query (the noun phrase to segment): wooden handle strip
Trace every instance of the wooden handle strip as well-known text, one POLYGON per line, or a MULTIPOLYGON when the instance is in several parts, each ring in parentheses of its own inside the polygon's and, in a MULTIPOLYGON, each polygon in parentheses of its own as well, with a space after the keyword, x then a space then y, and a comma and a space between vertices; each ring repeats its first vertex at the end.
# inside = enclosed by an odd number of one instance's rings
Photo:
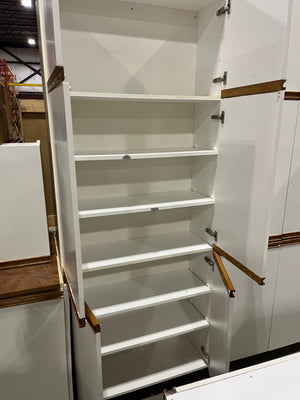
POLYGON ((215 251, 213 251, 213 256, 217 266, 222 279, 225 286, 228 292, 229 296, 229 297, 234 298, 235 296, 234 294, 235 290, 234 286, 227 272, 219 254, 215 251))
POLYGON ((233 257, 223 250, 214 244, 213 243, 213 247, 214 251, 225 258, 238 268, 248 276, 260 285, 262 286, 265 285, 265 281, 264 283, 265 278, 260 277, 248 268, 233 257))
POLYGON ((86 319, 95 334, 101 331, 100 324, 99 322, 90 308, 86 302, 85 303, 85 313, 86 319))

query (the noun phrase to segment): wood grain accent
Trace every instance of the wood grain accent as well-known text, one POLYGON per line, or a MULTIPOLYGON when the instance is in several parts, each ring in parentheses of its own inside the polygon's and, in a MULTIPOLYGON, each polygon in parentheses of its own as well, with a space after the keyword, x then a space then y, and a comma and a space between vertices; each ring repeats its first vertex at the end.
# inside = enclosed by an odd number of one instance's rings
POLYGON ((220 248, 214 244, 213 245, 213 250, 219 254, 219 255, 224 257, 248 276, 260 285, 262 286, 265 285, 265 281, 264 283, 265 278, 261 278, 247 267, 241 263, 236 259, 220 248))
POLYGON ((30 295, 43 292, 52 291, 61 291, 61 286, 59 278, 57 262, 56 257, 53 257, 53 260, 49 263, 17 268, 11 268, 0 271, 0 299, 17 296, 30 295))
POLYGON ((63 298, 63 292, 60 290, 53 290, 55 291, 50 291, 32 294, 31 295, 17 296, 9 298, 1 299, 0 300, 0 308, 4 308, 23 305, 28 304, 52 300, 56 299, 63 298))
POLYGON ((56 65, 53 70, 47 82, 47 86, 48 92, 50 92, 54 90, 60 83, 64 81, 65 77, 64 70, 64 68, 65 67, 56 65))
POLYGON ((235 296, 234 294, 235 290, 234 286, 227 272, 219 254, 215 251, 213 251, 213 256, 224 284, 227 290, 229 297, 234 298, 235 296))
POLYGON ((20 109, 22 113, 45 113, 45 109, 44 102, 42 99, 19 99, 19 103, 20 109))
POLYGON ((79 311, 77 307, 76 302, 67 277, 64 271, 62 271, 63 277, 66 284, 73 308, 75 312, 76 317, 79 327, 81 328, 86 326, 86 319, 80 317, 79 311))
POLYGON ((99 322, 86 302, 85 303, 85 313, 86 319, 95 334, 100 332, 101 330, 100 324, 99 322))
POLYGON ((290 100, 299 101, 300 99, 300 92, 291 91, 287 91, 286 90, 284 99, 286 100, 290 100))
POLYGON ((297 232, 282 233, 284 234, 270 236, 269 239, 268 245, 268 249, 271 249, 280 247, 293 245, 300 244, 300 231, 295 231, 297 232))
POLYGON ((42 257, 25 258, 27 259, 12 260, 0 262, 0 270, 6 269, 17 268, 28 266, 43 264, 47 264, 51 262, 51 256, 40 256, 42 257))
POLYGON ((277 81, 273 81, 255 84, 239 87, 229 89, 225 89, 221 91, 221 99, 236 97, 252 95, 275 92, 280 91, 285 89, 284 84, 286 80, 275 80, 277 81))

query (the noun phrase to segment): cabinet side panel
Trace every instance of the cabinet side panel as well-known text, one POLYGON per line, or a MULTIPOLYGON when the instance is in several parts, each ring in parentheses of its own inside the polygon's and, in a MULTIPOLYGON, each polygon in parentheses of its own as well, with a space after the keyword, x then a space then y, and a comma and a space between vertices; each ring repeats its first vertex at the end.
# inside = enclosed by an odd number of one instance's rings
POLYGON ((77 396, 78 400, 103 400, 102 370, 101 361, 101 350, 100 333, 94 333, 87 323, 85 327, 81 328, 78 325, 77 319, 75 315, 73 307, 71 307, 72 322, 73 351, 75 370, 77 396))
POLYGON ((210 304, 207 318, 210 325, 209 331, 208 350, 210 357, 210 361, 209 370, 210 376, 213 376, 225 373, 229 371, 231 340, 232 311, 235 300, 236 299, 230 298, 217 268, 215 268, 209 285, 212 291, 210 304))
POLYGON ((283 93, 272 93, 227 99, 222 102, 222 108, 225 112, 225 122, 220 129, 218 145, 218 157, 215 184, 215 196, 216 202, 214 220, 214 230, 218 231, 218 238, 217 245, 258 274, 263 276, 269 230, 270 205, 273 192, 275 168, 275 157, 277 149, 278 135, 283 93))
POLYGON ((58 215, 60 231, 60 248, 62 265, 65 271, 81 317, 84 317, 83 281, 81 265, 81 250, 79 229, 78 206, 73 141, 71 113, 69 90, 69 84, 65 82, 59 86, 48 95, 48 100, 50 105, 52 124, 52 142, 55 148, 55 160, 54 160, 56 172, 55 177, 55 185, 59 200, 58 203, 58 215))
POLYGON ((300 27, 299 21, 300 19, 300 2, 296 0, 292 0, 291 17, 291 24, 290 33, 288 54, 287 63, 287 82, 286 86, 289 91, 300 91, 300 76, 299 72, 300 66, 299 47, 300 27))

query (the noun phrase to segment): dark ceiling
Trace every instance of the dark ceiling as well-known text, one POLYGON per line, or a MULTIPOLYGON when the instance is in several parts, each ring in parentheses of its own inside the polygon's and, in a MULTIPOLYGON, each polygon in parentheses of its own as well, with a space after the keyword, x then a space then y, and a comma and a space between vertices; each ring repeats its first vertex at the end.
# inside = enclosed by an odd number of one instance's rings
POLYGON ((21 5, 21 0, 0 0, 0 47, 33 47, 38 48, 38 40, 37 25, 35 4, 34 0, 32 0, 32 8, 27 8, 21 5), (27 41, 30 38, 34 38, 36 42, 36 46, 30 46, 27 41))

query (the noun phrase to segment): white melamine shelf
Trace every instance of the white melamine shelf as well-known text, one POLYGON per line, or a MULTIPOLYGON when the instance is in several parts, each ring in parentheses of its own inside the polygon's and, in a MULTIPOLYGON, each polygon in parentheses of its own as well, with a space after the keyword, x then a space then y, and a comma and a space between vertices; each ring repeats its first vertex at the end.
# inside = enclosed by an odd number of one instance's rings
POLYGON ((188 300, 183 300, 141 310, 101 319, 101 341, 102 345, 101 354, 105 356, 153 343, 205 328, 208 328, 209 324, 188 300))
POLYGON ((178 9, 194 11, 198 11, 202 9, 204 7, 213 2, 213 0, 120 0, 118 1, 134 3, 151 6, 158 6, 178 9))
POLYGON ((192 148, 175 148, 157 149, 125 150, 106 152, 97 153, 94 151, 86 151, 79 154, 75 154, 75 161, 103 161, 108 160, 139 159, 168 158, 184 157, 207 156, 214 156, 218 154, 216 149, 210 150, 201 150, 196 148, 190 147, 192 148))
POLYGON ((113 197, 85 199, 79 200, 79 218, 85 218, 115 215, 135 213, 181 208, 215 204, 215 200, 211 198, 190 190, 184 191, 166 192, 141 194, 113 197))
POLYGON ((206 364, 202 359, 200 354, 186 336, 181 336, 169 340, 149 345, 139 349, 114 355, 103 359, 103 368, 104 398, 108 399, 126 393, 168 380, 175 377, 206 368, 206 364))
POLYGON ((70 94, 72 100, 84 100, 107 101, 115 101, 119 102, 123 101, 128 102, 146 102, 169 103, 194 103, 214 101, 221 101, 220 97, 208 96, 200 96, 168 95, 159 95, 137 94, 110 93, 84 92, 75 92, 71 91, 70 94))
POLYGON ((101 318, 123 313, 129 311, 133 311, 153 306, 172 302, 210 293, 210 288, 203 283, 199 278, 188 269, 179 270, 137 278, 101 286, 97 285, 85 288, 85 294, 86 300, 97 318, 101 318))
POLYGON ((178 233, 162 234, 135 238, 110 242, 97 243, 88 245, 82 245, 82 268, 84 272, 93 271, 112 267, 162 259, 178 256, 204 252, 211 250, 211 246, 190 232, 180 232, 178 233))

